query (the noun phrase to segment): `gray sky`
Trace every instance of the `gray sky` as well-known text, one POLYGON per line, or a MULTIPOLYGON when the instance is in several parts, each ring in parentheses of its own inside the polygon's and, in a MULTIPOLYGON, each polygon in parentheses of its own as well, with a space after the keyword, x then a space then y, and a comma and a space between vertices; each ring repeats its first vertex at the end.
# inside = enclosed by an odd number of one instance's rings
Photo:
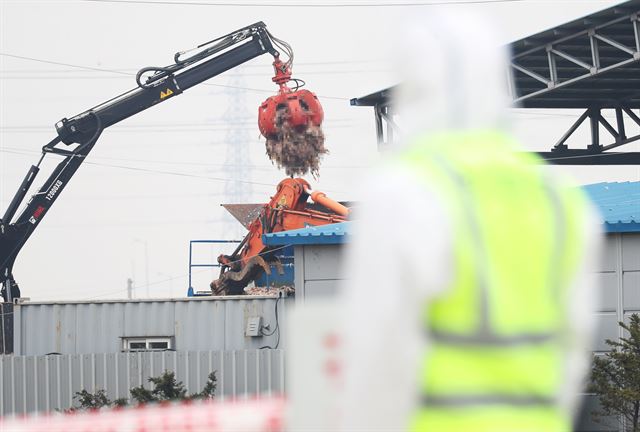
MULTIPOLYGON (((135 86, 133 75, 140 67, 171 64, 173 54, 262 19, 276 36, 289 42, 295 50, 294 75, 307 81, 307 88, 317 93, 325 109, 325 132, 330 153, 323 162, 320 180, 308 179, 314 187, 337 199, 355 199, 353 185, 377 157, 372 111, 349 106, 348 99, 361 96, 394 83, 388 58, 390 24, 397 24, 421 6, 365 7, 298 7, 281 5, 303 1, 251 1, 252 6, 214 6, 185 1, 178 5, 73 1, 0 1, 0 53, 65 64, 61 65, 0 55, 0 209, 3 213, 29 166, 37 162, 41 147, 55 137, 54 123, 64 117, 70 117, 135 86), (88 70, 68 65, 119 71, 115 73, 88 70)), ((238 239, 243 233, 238 224, 218 206, 225 202, 266 202, 285 174, 269 164, 257 128, 257 106, 276 89, 271 80, 270 57, 266 55, 108 129, 21 252, 13 272, 25 296, 35 299, 101 299, 125 297, 127 277, 135 279, 137 297, 147 297, 147 272, 149 297, 184 296, 187 288, 189 239, 238 239), (242 179, 240 200, 229 195, 231 177, 242 179), (235 156, 243 167, 234 173, 224 166, 235 156)), ((447 5, 442 7, 477 10, 491 16, 501 26, 506 43, 618 3, 610 0, 562 1, 527 0, 492 4, 447 5)), ((513 115, 515 133, 530 149, 548 149, 580 113, 518 110, 513 115)), ((583 182, 640 180, 638 167, 563 168, 583 182)), ((225 249, 202 247, 194 253, 200 262, 211 262, 225 249)), ((206 288, 212 272, 201 271, 193 278, 197 288, 206 288)), ((35 183, 39 187, 57 160, 51 157, 35 183)))

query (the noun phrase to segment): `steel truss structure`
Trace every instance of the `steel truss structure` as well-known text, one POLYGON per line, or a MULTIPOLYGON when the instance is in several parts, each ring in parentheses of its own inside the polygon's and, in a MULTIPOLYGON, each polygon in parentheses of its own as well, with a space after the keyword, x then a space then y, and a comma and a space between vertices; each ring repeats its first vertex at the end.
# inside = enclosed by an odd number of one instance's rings
MULTIPOLYGON (((586 103, 610 107, 615 106, 621 101, 629 100, 637 108, 640 104, 639 94, 629 94, 628 82, 621 82, 620 79, 638 80, 638 67, 624 69, 626 73, 620 74, 619 69, 632 65, 640 60, 640 27, 638 11, 605 24, 593 27, 539 46, 513 56, 510 66, 512 70, 510 76, 523 74, 531 79, 513 79, 510 86, 511 94, 515 103, 526 107, 553 108, 581 108, 586 103), (573 85, 588 79, 594 82, 594 78, 598 78, 597 85, 577 86, 573 85), (614 78, 598 79, 609 71, 617 71, 614 78), (593 90, 593 93, 582 93, 585 89, 593 90), (607 34, 614 34, 613 38, 607 34)), ((527 44, 519 41, 511 45, 527 44)))
POLYGON ((374 108, 375 123, 378 146, 378 150, 383 150, 389 147, 393 140, 399 129, 393 117, 391 102, 391 95, 394 89, 392 88, 387 88, 360 98, 354 98, 349 101, 352 106, 370 106, 374 108))
POLYGON ((514 103, 525 108, 559 108, 584 109, 583 113, 559 140, 550 152, 541 152, 542 156, 552 162, 562 164, 640 164, 640 153, 634 152, 618 153, 610 150, 640 139, 640 134, 628 136, 624 124, 640 126, 640 117, 631 110, 640 107, 640 1, 633 0, 547 31, 526 38, 511 44, 513 55, 509 66, 510 90, 514 103), (582 149, 569 149, 566 143, 568 139, 588 119, 591 141, 582 149), (615 113, 615 121, 613 125, 602 115, 606 109, 615 113), (606 132, 612 136, 611 143, 601 144, 601 132, 606 132))
POLYGON ((629 107, 617 107, 613 109, 615 113, 615 124, 613 125, 603 116, 601 108, 589 108, 577 119, 549 152, 539 152, 541 156, 554 164, 569 165, 580 165, 584 164, 595 165, 631 165, 640 164, 640 153, 634 152, 611 152, 607 151, 640 139, 640 133, 628 137, 625 127, 625 117, 640 128, 640 118, 629 107), (566 142, 588 118, 591 135, 591 142, 586 149, 569 149, 566 142), (603 128, 613 137, 613 142, 603 146, 600 141, 600 132, 603 128))
MULTIPOLYGON (((578 109, 585 110, 550 151, 538 153, 544 158, 556 164, 587 165, 601 164, 612 165, 640 165, 640 152, 612 152, 611 150, 639 140, 640 132, 628 134, 633 130, 640 129, 640 116, 631 110, 640 109, 640 0, 631 0, 616 6, 514 42, 509 47, 512 54, 508 72, 510 94, 515 105, 524 108, 578 109), (581 148, 570 149, 566 141, 588 120, 591 141, 581 148), (604 117, 605 112, 612 112, 611 121, 604 117)), ((363 97, 351 99, 351 106, 373 106, 379 147, 384 148, 392 141, 396 127, 393 120, 390 96, 394 89, 388 88, 363 97)))

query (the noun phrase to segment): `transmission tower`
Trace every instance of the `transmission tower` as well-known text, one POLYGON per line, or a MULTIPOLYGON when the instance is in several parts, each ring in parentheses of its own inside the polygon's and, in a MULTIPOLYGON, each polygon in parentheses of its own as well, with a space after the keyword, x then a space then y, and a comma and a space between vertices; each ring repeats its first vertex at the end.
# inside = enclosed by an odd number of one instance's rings
MULTIPOLYGON (((256 112, 250 111, 247 104, 246 91, 240 89, 247 86, 243 73, 243 68, 236 68, 229 77, 228 83, 229 87, 227 91, 228 97, 227 109, 222 118, 230 125, 225 137, 226 144, 225 161, 223 170, 226 181, 224 192, 224 203, 248 203, 252 195, 252 185, 247 181, 251 179, 250 166, 250 151, 251 131, 246 125, 246 120, 256 118, 256 112)), ((228 217, 225 229, 230 238, 241 238, 246 232, 235 219, 228 217)), ((255 119, 256 125, 257 132, 257 119, 255 119)))

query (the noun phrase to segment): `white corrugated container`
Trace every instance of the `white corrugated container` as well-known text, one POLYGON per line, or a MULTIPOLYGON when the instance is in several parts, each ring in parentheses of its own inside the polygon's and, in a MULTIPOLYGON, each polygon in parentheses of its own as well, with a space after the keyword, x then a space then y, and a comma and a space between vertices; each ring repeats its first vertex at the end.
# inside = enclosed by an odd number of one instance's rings
MULTIPOLYGON (((276 303, 279 299, 274 296, 228 296, 178 299, 97 301, 77 302, 28 302, 14 305, 14 355, 43 355, 51 353, 68 354, 88 354, 117 353, 123 350, 123 338, 146 337, 160 337, 171 338, 173 350, 180 351, 231 350, 258 349, 265 346, 275 347, 280 336, 279 347, 283 346, 285 337, 277 331, 270 336, 254 337, 244 336, 248 317, 261 316, 264 324, 270 324, 270 334, 276 325, 276 303)), ((290 299, 282 298, 278 303, 278 318, 280 329, 284 327, 287 306, 290 299)))

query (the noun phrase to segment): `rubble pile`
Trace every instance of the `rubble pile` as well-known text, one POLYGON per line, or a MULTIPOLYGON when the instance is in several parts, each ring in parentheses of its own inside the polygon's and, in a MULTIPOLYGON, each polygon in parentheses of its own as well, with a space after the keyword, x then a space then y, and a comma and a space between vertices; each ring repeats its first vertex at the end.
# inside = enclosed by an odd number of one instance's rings
POLYGON ((244 288, 244 293, 248 295, 258 295, 263 296, 276 295, 281 291, 285 297, 289 295, 293 295, 295 292, 295 288, 292 286, 266 287, 258 287, 253 286, 244 288))
POLYGON ((275 136, 266 139, 266 153, 271 161, 279 168, 284 168, 287 175, 291 177, 311 173, 314 178, 318 178, 321 157, 329 152, 324 146, 324 135, 321 128, 313 125, 308 125, 302 130, 291 127, 286 120, 287 112, 286 108, 278 108, 275 120, 279 133, 275 136))

